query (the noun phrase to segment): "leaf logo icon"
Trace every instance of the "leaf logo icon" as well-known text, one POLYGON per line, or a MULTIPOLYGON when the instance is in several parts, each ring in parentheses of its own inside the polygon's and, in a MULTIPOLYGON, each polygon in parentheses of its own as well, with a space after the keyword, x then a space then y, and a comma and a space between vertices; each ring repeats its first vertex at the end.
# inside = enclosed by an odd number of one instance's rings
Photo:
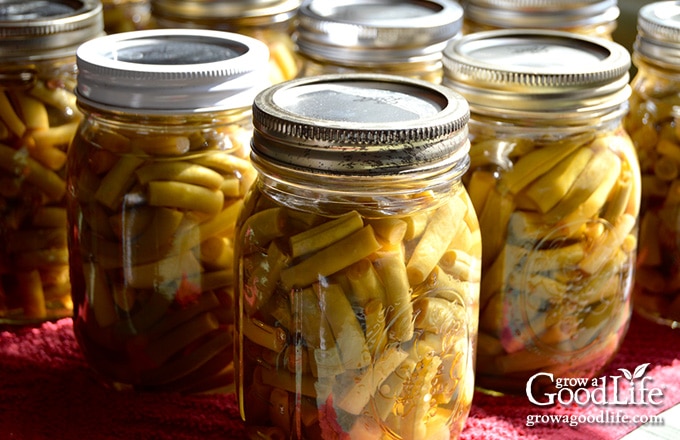
POLYGON ((643 377, 650 363, 639 364, 635 369, 632 374, 628 369, 622 368, 617 369, 622 372, 625 377, 630 381, 643 377))

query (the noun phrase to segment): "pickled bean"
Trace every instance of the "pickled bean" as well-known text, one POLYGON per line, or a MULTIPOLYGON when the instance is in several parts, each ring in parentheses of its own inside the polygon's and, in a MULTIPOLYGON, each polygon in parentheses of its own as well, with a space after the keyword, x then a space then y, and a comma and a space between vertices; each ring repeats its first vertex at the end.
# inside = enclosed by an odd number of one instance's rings
MULTIPOLYGON (((435 385, 443 365, 457 375, 465 368, 460 364, 470 349, 467 334, 468 312, 478 307, 469 300, 479 285, 480 258, 479 227, 467 211, 473 207, 466 196, 453 196, 453 201, 436 209, 387 220, 353 212, 335 216, 308 215, 273 203, 257 190, 237 228, 244 245, 239 254, 240 319, 244 322, 254 318, 287 333, 286 348, 276 345, 284 353, 296 353, 292 371, 288 362, 279 366, 275 360, 261 361, 268 369, 261 379, 266 386, 287 392, 276 396, 278 402, 287 402, 297 395, 314 403, 304 428, 325 431, 325 406, 332 404, 345 431, 360 434, 382 423, 417 438, 442 428, 444 419, 454 405, 469 405, 473 390, 462 378, 446 389, 435 385), (422 281, 408 280, 407 261, 425 261, 425 249, 438 248, 438 259, 419 266, 425 272, 422 281), (468 268, 466 276, 445 263, 447 255, 458 255, 468 268), (266 284, 254 268, 270 265, 265 261, 279 261, 280 273, 276 276, 278 269, 268 272, 266 284), (433 396, 433 411, 418 410, 421 400, 433 396), (409 416, 401 411, 402 405, 409 406, 409 416)), ((286 432, 288 418, 263 416, 249 398, 245 400, 247 419, 263 426, 270 424, 286 432)), ((249 331, 242 331, 241 336, 244 349, 254 344, 274 348, 273 333, 268 341, 259 340, 249 331)), ((249 396, 260 386, 246 379, 242 391, 249 396)), ((246 356, 243 369, 257 368, 258 361, 246 356)))
POLYGON ((87 293, 84 309, 94 309, 95 322, 76 323, 76 328, 86 335, 84 348, 94 367, 111 375, 110 380, 134 388, 189 392, 224 388, 233 379, 232 342, 233 320, 228 311, 232 306, 234 231, 238 215, 243 206, 244 184, 240 177, 253 172, 248 160, 228 160, 229 151, 210 150, 224 144, 205 142, 208 137, 242 136, 246 129, 224 128, 211 134, 182 127, 180 135, 156 136, 145 146, 146 134, 123 128, 114 133, 101 129, 97 131, 79 131, 74 140, 75 151, 69 158, 73 173, 69 184, 75 188, 71 214, 81 219, 79 235, 74 247, 74 257, 86 261, 87 293), (129 363, 127 369, 111 364, 109 356, 97 356, 95 341, 129 363), (224 180, 238 181, 238 191, 223 192, 224 180), (90 166, 94 151, 108 163, 94 168, 90 166), (175 157, 188 146, 193 150, 188 158, 175 157), (214 160, 204 158, 214 153, 221 158, 214 160))
MULTIPOLYGON (((629 141, 618 133, 569 136, 546 147, 541 139, 533 140, 534 149, 527 148, 510 169, 501 170, 495 178, 491 163, 470 171, 464 180, 479 218, 482 241, 482 264, 480 328, 493 342, 483 354, 483 366, 478 375, 478 386, 520 392, 533 372, 550 370, 565 362, 576 368, 596 368, 583 358, 570 359, 568 354, 575 350, 594 350, 598 344, 593 335, 619 331, 616 317, 626 313, 622 280, 632 268, 641 186, 635 157, 629 141), (501 386, 495 378, 507 378, 507 383, 501 386), (611 307, 608 315, 602 310, 605 304, 611 307), (514 384, 510 377, 518 377, 514 384), (564 316, 576 316, 570 320, 564 316)), ((438 264, 450 271, 451 253, 438 264)), ((471 143, 473 152, 478 141, 483 145, 484 139, 480 137, 471 143)))

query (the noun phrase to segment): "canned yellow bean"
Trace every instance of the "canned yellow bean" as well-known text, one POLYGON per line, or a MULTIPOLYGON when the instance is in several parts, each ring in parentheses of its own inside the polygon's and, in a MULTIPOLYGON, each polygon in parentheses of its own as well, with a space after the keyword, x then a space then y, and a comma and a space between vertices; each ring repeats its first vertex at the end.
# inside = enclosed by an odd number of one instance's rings
POLYGON ((69 277, 67 239, 65 166, 68 147, 82 116, 76 106, 73 91, 76 73, 75 52, 78 45, 103 33, 102 9, 99 3, 87 0, 65 1, 58 0, 40 1, 3 1, 0 17, 0 324, 35 324, 72 315, 71 288, 69 277))
POLYGON ((448 41, 460 35, 463 19, 463 9, 458 3, 445 0, 402 0, 396 1, 346 0, 330 2, 323 0, 305 0, 299 8, 293 36, 301 63, 300 76, 312 76, 320 74, 358 72, 392 74, 421 79, 440 84, 442 76, 442 52, 448 41))
POLYGON ((528 30, 495 30, 466 35, 445 49, 445 83, 466 97, 470 105, 471 165, 463 180, 479 217, 483 248, 477 383, 482 390, 523 394, 529 378, 538 372, 552 373, 556 377, 593 377, 614 357, 627 330, 631 312, 632 278, 634 274, 641 187, 640 171, 632 142, 622 125, 630 94, 629 79, 630 56, 623 46, 606 39, 556 31, 528 30))
POLYGON ((463 33, 467 34, 480 31, 502 29, 519 29, 526 28, 562 31, 611 39, 617 27, 617 19, 621 13, 616 0, 468 0, 464 2, 464 14, 463 33))
POLYGON ((68 154, 69 243, 75 313, 74 330, 88 362, 107 385, 138 390, 196 392, 229 390, 233 383, 233 252, 235 222, 255 173, 249 161, 252 100, 267 84, 267 46, 252 38, 218 31, 150 30, 114 34, 82 44, 76 53, 79 70, 77 90, 78 106, 85 115, 68 154))
POLYGON ((371 439, 414 439, 458 437, 472 401, 480 274, 481 238, 474 209, 460 179, 468 165, 468 105, 462 97, 444 87, 396 76, 361 74, 336 74, 293 80, 265 90, 255 99, 252 161, 259 174, 247 197, 237 228, 236 255, 237 266, 238 392, 242 417, 253 437, 319 439, 352 437, 371 439))
POLYGON ((209 29, 243 34, 261 40, 268 45, 270 52, 270 82, 275 83, 294 78, 297 74, 299 63, 295 56, 291 35, 294 19, 300 0, 239 0, 221 1, 185 0, 150 0, 153 20, 156 27, 162 28, 209 29))
POLYGON ((680 113, 678 109, 680 89, 680 22, 678 15, 680 8, 677 2, 668 1, 649 4, 640 10, 638 16, 638 33, 632 60, 638 69, 632 84, 633 93, 630 102, 630 111, 625 120, 625 125, 636 145, 642 176, 642 199, 641 218, 634 300, 635 310, 654 321, 675 327, 680 325, 680 175, 680 113))

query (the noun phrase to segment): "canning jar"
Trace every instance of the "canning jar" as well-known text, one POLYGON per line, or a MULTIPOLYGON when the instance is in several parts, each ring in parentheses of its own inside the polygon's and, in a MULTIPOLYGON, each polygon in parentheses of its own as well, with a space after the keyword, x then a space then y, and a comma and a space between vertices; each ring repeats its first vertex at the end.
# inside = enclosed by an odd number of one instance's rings
POLYGON ((613 34, 617 27, 617 21, 620 11, 616 0, 463 0, 464 16, 463 33, 467 34, 485 30, 529 28, 573 32, 578 34, 601 37, 611 39, 613 34))
POLYGON ((270 52, 270 82, 275 83, 294 78, 297 74, 299 64, 295 56, 291 35, 293 22, 300 0, 246 0, 224 1, 180 0, 150 0, 152 17, 157 28, 178 28, 218 30, 243 34, 260 40, 267 44, 270 52))
POLYGON ((101 4, 88 0, 9 1, 0 4, 0 324, 34 324, 73 315, 68 267, 65 190, 65 165, 68 146, 81 116, 75 104, 74 88, 76 71, 75 52, 79 44, 103 33, 101 4))
POLYGON ((463 180, 478 214, 482 239, 482 272, 477 380, 478 388, 503 393, 524 393, 528 378, 539 372, 553 373, 554 377, 593 377, 610 361, 618 349, 629 325, 640 199, 640 174, 634 147, 622 124, 630 94, 629 79, 630 54, 619 44, 600 38, 555 31, 529 30, 497 30, 468 34, 445 50, 445 84, 462 94, 470 103, 471 165, 463 180))
POLYGON ((103 8, 104 20, 104 27, 107 34, 139 30, 148 29, 153 27, 151 16, 151 8, 149 0, 101 0, 103 8))
POLYGON ((249 160, 250 118, 254 96, 267 85, 267 46, 253 38, 219 31, 185 30, 144 30, 114 34, 84 43, 77 51, 78 74, 77 103, 85 116, 69 150, 67 183, 70 263, 75 311, 74 332, 86 358, 103 383, 117 389, 164 390, 187 392, 226 390, 233 385, 233 250, 235 222, 246 191, 256 176, 249 160))
POLYGON ((642 202, 640 214, 640 231, 634 297, 634 306, 636 311, 654 321, 677 327, 680 322, 680 173, 680 112, 678 108, 680 92, 680 4, 674 0, 649 4, 640 9, 638 16, 638 34, 634 48, 633 62, 639 70, 631 83, 633 92, 630 101, 630 110, 625 120, 625 125, 636 147, 642 175, 642 202))
POLYGON ((312 76, 322 74, 359 72, 392 74, 421 79, 440 84, 442 76, 442 52, 448 41, 460 35, 463 19, 463 9, 458 3, 445 0, 345 0, 330 2, 323 0, 305 0, 299 8, 293 36, 301 66, 298 76, 312 76))
POLYGON ((269 438, 321 438, 413 439, 458 437, 470 408, 473 391, 481 243, 475 212, 460 179, 468 165, 467 104, 456 92, 424 82, 393 75, 328 74, 298 79, 269 88, 256 97, 253 113, 254 129, 251 159, 259 175, 248 195, 237 227, 238 397, 242 417, 251 435, 269 438))

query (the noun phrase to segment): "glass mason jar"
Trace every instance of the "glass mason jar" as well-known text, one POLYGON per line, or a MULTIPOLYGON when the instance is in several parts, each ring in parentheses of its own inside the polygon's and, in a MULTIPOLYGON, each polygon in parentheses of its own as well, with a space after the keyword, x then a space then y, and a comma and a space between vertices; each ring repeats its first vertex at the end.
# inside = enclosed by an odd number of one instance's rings
POLYGON ((237 358, 238 396, 242 417, 251 435, 272 438, 354 438, 377 439, 457 437, 468 415, 474 388, 474 359, 478 313, 481 240, 474 209, 460 179, 468 165, 467 104, 456 92, 426 82, 391 75, 335 74, 293 80, 267 89, 256 98, 253 111, 254 131, 251 159, 259 176, 249 192, 237 228, 237 358))
POLYGON ((124 32, 148 29, 153 27, 151 17, 151 6, 149 0, 101 0, 103 6, 104 22, 104 27, 107 34, 124 32))
MULTIPOLYGON (((505 393, 524 393, 529 378, 539 371, 551 373, 556 377, 594 377, 614 357, 629 326, 640 198, 640 173, 634 147, 622 124, 630 94, 629 79, 630 54, 620 45, 605 39, 555 31, 527 30, 480 31, 463 37, 445 49, 445 84, 462 94, 470 103, 471 166, 463 179, 479 218, 483 247, 477 382, 480 389, 505 393)), ((549 384, 534 382, 537 392, 549 384)))
POLYGON ((155 26, 159 28, 175 28, 208 29, 239 33, 261 40, 268 45, 270 53, 270 82, 276 83, 296 77, 298 68, 291 37, 293 22, 300 0, 247 0, 225 1, 179 0, 151 0, 151 10, 155 26))
POLYGON ((306 0, 300 5, 293 35, 298 57, 302 62, 298 76, 304 77, 322 74, 362 72, 392 74, 421 79, 434 83, 440 83, 442 78, 442 52, 448 41, 460 35, 463 19, 463 9, 458 3, 445 0, 400 0, 396 1, 348 0, 329 2, 322 0, 306 0))
POLYGON ((235 223, 246 191, 256 176, 250 163, 251 107, 255 95, 267 85, 267 47, 251 37, 217 31, 185 30, 145 30, 113 34, 81 45, 76 55, 79 69, 77 89, 78 104, 85 116, 69 150, 67 181, 70 261, 75 311, 74 332, 87 360, 104 383, 118 389, 163 390, 189 392, 221 390, 233 386, 233 248, 235 223))
POLYGON ((640 231, 634 297, 634 306, 636 311, 654 321, 676 327, 680 324, 680 109, 680 20, 677 15, 680 11, 680 3, 673 1, 652 3, 640 9, 638 17, 638 34, 634 48, 633 62, 639 70, 631 83, 633 92, 630 101, 630 110, 625 120, 625 126, 632 138, 637 150, 642 176, 642 202, 640 214, 640 231))
POLYGON ((76 72, 75 53, 77 46, 90 38, 102 35, 103 27, 101 4, 88 0, 60 0, 38 1, 4 1, 0 7, 0 324, 25 325, 71 316, 72 308, 68 263, 65 188, 65 165, 68 146, 82 116, 77 109, 73 92, 76 72))
POLYGON ((463 0, 464 16, 463 33, 467 34, 487 30, 529 28, 573 32, 579 34, 612 39, 620 12, 616 0, 463 0))

